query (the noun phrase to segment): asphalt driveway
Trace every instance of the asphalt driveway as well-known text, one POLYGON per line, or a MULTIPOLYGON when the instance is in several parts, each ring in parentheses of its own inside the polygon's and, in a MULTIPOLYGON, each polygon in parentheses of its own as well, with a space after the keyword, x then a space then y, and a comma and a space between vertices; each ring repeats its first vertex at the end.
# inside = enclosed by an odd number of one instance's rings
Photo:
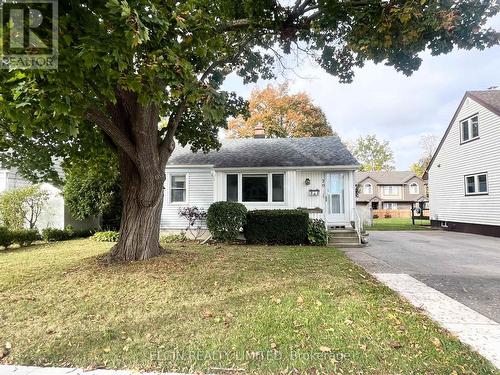
POLYGON ((390 231, 370 232, 370 242, 367 247, 359 249, 346 249, 347 256, 372 273, 403 273, 408 274, 431 287, 462 303, 495 321, 500 323, 500 238, 495 238, 469 234, 433 230, 429 231, 397 232, 390 231))

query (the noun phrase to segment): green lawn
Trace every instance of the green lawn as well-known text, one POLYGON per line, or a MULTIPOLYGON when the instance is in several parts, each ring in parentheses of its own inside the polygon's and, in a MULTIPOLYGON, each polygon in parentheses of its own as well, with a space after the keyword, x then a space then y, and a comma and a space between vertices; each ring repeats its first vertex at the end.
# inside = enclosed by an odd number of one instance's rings
POLYGON ((168 245, 174 252, 146 262, 106 265, 98 259, 111 245, 82 239, 54 244, 39 245, 26 249, 0 251, 0 346, 8 342, 12 346, 10 354, 2 362, 28 365, 98 367, 170 371, 213 371, 217 368, 243 369, 241 373, 278 374, 298 369, 296 373, 381 374, 495 374, 495 370, 487 361, 469 349, 349 261, 341 252, 331 248, 193 245, 188 243, 168 245))
POLYGON ((366 228, 368 231, 373 230, 424 230, 430 229, 430 220, 415 220, 415 225, 412 224, 411 218, 378 218, 373 220, 373 226, 367 226, 366 228))

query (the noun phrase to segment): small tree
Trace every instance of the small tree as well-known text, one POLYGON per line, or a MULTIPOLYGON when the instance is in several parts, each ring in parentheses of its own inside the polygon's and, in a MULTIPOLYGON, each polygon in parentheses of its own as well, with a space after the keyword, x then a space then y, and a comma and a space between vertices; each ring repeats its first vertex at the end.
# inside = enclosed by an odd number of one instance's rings
POLYGON ((187 220, 188 224, 186 228, 186 232, 189 232, 195 240, 202 236, 206 231, 203 225, 205 223, 207 216, 207 212, 203 209, 198 208, 196 206, 192 207, 179 208, 179 216, 187 220))
POLYGON ((421 157, 418 161, 414 163, 410 166, 410 170, 414 172, 417 176, 422 177, 426 170, 433 156, 438 144, 439 140, 437 136, 432 134, 427 134, 422 136, 420 140, 420 144, 422 151, 421 157))
POLYGON ((0 195, 0 219, 3 224, 10 229, 19 229, 23 228, 25 223, 27 223, 30 229, 34 229, 42 210, 49 198, 49 196, 47 192, 41 189, 39 185, 33 185, 31 186, 15 189, 5 192, 0 195))
POLYGON ((102 152, 101 154, 93 156, 93 163, 89 163, 85 160, 78 159, 65 165, 65 178, 63 191, 65 202, 74 218, 80 220, 84 220, 92 216, 102 215, 104 228, 118 230, 121 213, 121 186, 116 157, 111 152, 102 152))
POLYGON ((394 159, 393 154, 388 141, 379 141, 375 135, 369 135, 365 137, 359 137, 354 145, 350 147, 352 153, 362 165, 361 170, 366 171, 395 170, 393 165, 394 159))

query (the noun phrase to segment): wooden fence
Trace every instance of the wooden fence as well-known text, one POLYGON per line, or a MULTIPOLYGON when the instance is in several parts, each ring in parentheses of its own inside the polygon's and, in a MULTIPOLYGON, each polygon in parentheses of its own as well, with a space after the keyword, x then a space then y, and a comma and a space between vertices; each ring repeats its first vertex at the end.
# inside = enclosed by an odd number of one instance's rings
POLYGON ((380 209, 378 210, 372 210, 373 217, 376 218, 376 217, 381 218, 389 217, 394 218, 410 218, 412 217, 410 209, 393 210, 385 209, 380 209))

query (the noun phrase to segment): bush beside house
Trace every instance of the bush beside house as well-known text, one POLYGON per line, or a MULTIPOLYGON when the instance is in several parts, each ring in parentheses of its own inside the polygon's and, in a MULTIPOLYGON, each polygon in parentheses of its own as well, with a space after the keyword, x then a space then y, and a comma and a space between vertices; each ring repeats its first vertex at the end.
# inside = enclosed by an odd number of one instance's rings
POLYGON ((328 234, 324 220, 318 219, 309 219, 308 227, 307 232, 308 244, 315 246, 326 246, 328 243, 328 234))
POLYGON ((245 224, 247 213, 246 207, 242 203, 220 201, 211 204, 207 212, 207 226, 214 240, 224 242, 230 242, 235 241, 238 237, 241 229, 245 224))
POLYGON ((307 243, 307 234, 309 219, 308 214, 300 210, 257 210, 248 212, 247 219, 244 232, 247 242, 253 244, 283 244, 294 245, 307 243))

